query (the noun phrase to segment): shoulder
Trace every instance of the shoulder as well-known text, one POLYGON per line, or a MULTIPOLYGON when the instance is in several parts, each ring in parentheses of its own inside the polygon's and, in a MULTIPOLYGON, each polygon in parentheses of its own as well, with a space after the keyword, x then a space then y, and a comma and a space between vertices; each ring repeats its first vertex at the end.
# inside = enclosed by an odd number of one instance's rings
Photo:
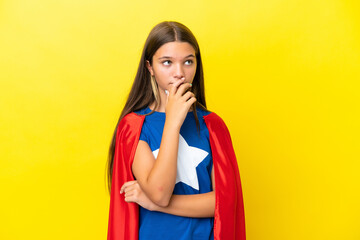
POLYGON ((119 124, 118 122, 117 136, 127 134, 125 133, 136 132, 141 131, 141 128, 143 124, 145 117, 144 115, 140 115, 134 112, 132 112, 127 114, 120 120, 119 124))
POLYGON ((137 110, 135 110, 127 114, 122 118, 120 123, 125 124, 127 124, 133 121, 140 121, 144 119, 146 117, 144 116, 147 112, 147 108, 145 107, 137 110))
POLYGON ((217 114, 215 112, 211 112, 211 113, 205 116, 204 117, 204 121, 209 131, 210 136, 214 138, 219 139, 221 140, 217 140, 224 143, 222 144, 231 143, 231 135, 229 129, 226 124, 224 120, 217 114))
POLYGON ((151 111, 147 111, 149 110, 147 107, 143 107, 143 108, 136 110, 135 110, 132 112, 138 115, 144 115, 150 112, 151 111))
POLYGON ((197 113, 202 116, 203 119, 208 129, 215 130, 221 130, 219 129, 227 130, 227 127, 224 120, 216 113, 212 111, 205 109, 198 108, 197 113))
POLYGON ((225 132, 229 134, 229 130, 224 120, 218 114, 214 112, 210 112, 210 113, 203 117, 204 121, 206 125, 209 130, 210 131, 214 133, 216 132, 219 133, 223 133, 225 132))
POLYGON ((199 106, 196 107, 196 112, 199 117, 204 117, 212 113, 210 110, 203 108, 199 106))
POLYGON ((211 111, 207 112, 207 114, 203 115, 204 121, 209 123, 218 124, 225 124, 224 120, 217 114, 214 112, 209 112, 211 111))
POLYGON ((133 122, 138 122, 142 121, 145 117, 144 115, 138 114, 136 112, 132 112, 127 114, 121 119, 120 123, 123 124, 131 124, 133 122))

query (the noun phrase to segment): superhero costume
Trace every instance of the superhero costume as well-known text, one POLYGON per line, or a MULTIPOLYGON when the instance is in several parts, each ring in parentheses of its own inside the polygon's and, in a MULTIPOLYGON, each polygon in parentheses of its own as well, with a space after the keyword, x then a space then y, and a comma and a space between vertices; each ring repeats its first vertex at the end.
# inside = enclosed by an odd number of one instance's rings
MULTIPOLYGON (((243 200, 241 184, 239 172, 235 154, 232 144, 230 134, 223 120, 212 112, 203 118, 208 129, 215 174, 215 196, 214 233, 214 240, 245 240, 245 221, 243 200)), ((135 180, 131 170, 132 164, 145 116, 137 114, 133 112, 128 114, 120 121, 116 136, 116 143, 113 167, 112 183, 110 201, 108 233, 108 240, 138 240, 139 222, 139 206, 135 203, 128 203, 124 201, 124 196, 120 195, 120 188, 125 182, 135 180)))
MULTIPOLYGON (((176 177, 172 195, 194 195, 208 193, 214 190, 211 175, 213 168, 213 164, 208 130, 202 116, 211 113, 197 106, 197 116, 199 125, 196 124, 196 119, 193 111, 188 112, 179 130, 179 137, 176 163, 176 177)), ((214 217, 188 217, 175 215, 158 211, 151 211, 139 205, 139 240, 191 240, 214 240, 213 231, 214 217)), ((134 112, 141 115, 146 115, 142 128, 139 140, 146 142, 152 152, 155 161, 158 156, 164 132, 164 128, 166 120, 166 113, 162 112, 152 111, 148 106, 134 112)), ((163 143, 165 148, 167 144, 163 143)))

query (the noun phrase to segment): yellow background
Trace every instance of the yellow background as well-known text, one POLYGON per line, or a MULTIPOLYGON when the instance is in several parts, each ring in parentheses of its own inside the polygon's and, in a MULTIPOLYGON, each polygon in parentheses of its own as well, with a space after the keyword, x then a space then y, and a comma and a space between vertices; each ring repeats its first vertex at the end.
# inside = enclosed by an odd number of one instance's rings
POLYGON ((1 0, 0 5, 0 130, 1 143, 0 184, 0 239, 8 240, 19 239, 106 239, 109 198, 106 191, 104 174, 108 147, 112 133, 133 80, 147 34, 154 25, 163 20, 181 21, 191 29, 199 41, 204 64, 208 108, 222 117, 230 130, 239 164, 245 204, 247 239, 252 240, 340 240, 360 240, 360 149, 359 87, 360 73, 360 6, 358 1, 334 0, 307 0, 179 1, 97 1, 1 0))

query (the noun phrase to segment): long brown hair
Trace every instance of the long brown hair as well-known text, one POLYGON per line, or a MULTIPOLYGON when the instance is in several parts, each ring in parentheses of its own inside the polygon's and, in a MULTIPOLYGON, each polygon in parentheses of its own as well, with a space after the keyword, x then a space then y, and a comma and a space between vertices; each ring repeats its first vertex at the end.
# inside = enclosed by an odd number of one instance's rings
POLYGON ((115 128, 109 149, 108 160, 106 165, 107 173, 107 181, 109 194, 111 191, 112 173, 116 140, 116 135, 119 123, 124 116, 131 112, 139 110, 155 102, 155 106, 153 110, 146 115, 152 114, 160 104, 158 87, 151 83, 151 75, 149 71, 146 67, 146 63, 147 59, 152 65, 152 59, 154 54, 160 47, 166 43, 176 41, 189 43, 194 48, 197 62, 196 72, 192 84, 192 92, 194 93, 197 100, 191 107, 195 117, 198 130, 199 130, 199 121, 196 112, 196 107, 206 110, 205 94, 204 87, 204 79, 202 63, 199 46, 195 37, 187 27, 180 23, 172 21, 165 21, 156 25, 151 31, 145 43, 138 68, 137 73, 126 102, 115 128))

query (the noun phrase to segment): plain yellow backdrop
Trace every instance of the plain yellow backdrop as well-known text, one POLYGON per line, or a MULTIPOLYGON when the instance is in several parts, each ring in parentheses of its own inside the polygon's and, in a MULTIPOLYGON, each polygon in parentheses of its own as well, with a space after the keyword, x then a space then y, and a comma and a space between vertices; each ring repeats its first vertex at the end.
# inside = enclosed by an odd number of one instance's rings
POLYGON ((107 1, 1 0, 0 5, 0 189, 0 239, 8 240, 23 239, 106 239, 109 199, 105 184, 105 166, 108 148, 114 128, 133 80, 147 34, 154 25, 164 20, 175 20, 183 23, 191 29, 199 41, 205 72, 207 107, 222 117, 230 130, 239 165, 244 197, 247 238, 251 240, 360 240, 360 234, 360 149, 359 85, 360 75, 360 7, 358 1, 334 0, 310 0, 176 1, 107 1))

